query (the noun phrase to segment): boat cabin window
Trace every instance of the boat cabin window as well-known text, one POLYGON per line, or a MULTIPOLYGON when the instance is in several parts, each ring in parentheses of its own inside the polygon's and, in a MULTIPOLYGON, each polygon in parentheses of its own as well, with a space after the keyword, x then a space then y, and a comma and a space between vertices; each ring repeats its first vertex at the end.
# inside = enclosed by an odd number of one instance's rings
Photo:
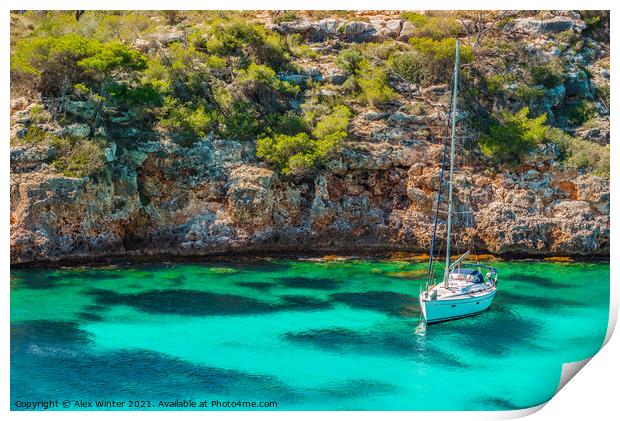
POLYGON ((464 268, 460 268, 452 271, 450 275, 450 279, 456 281, 461 281, 477 283, 482 283, 484 282, 482 274, 478 270, 474 269, 464 268))

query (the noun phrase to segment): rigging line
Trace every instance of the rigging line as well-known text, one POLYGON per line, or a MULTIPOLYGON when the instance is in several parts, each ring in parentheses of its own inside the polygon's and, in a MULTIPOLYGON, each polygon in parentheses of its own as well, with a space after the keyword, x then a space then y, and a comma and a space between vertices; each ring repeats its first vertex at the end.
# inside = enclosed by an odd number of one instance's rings
MULTIPOLYGON (((443 273, 445 266, 440 262, 434 261, 433 264, 433 270, 432 277, 434 281, 436 278, 437 267, 439 267, 443 273)), ((440 254, 445 242, 445 237, 441 235, 441 239, 438 250, 438 254, 440 254)))
MULTIPOLYGON (((437 262, 433 261, 434 262, 430 265, 431 267, 431 274, 429 275, 427 275, 429 279, 427 279, 427 284, 432 281, 434 283, 435 278, 436 274, 436 270, 437 262)), ((438 256, 441 252, 441 249, 442 245, 440 242, 439 247, 436 253, 438 256)))
MULTIPOLYGON (((465 165, 474 166, 474 140, 475 136, 471 133, 467 120, 465 120, 460 123, 461 134, 460 138, 463 139, 467 153, 462 155, 459 163, 463 168, 465 165)), ((474 220, 473 211, 466 211, 464 212, 458 212, 463 214, 466 219, 466 223, 470 224, 473 228, 474 220)), ((473 238, 472 237, 467 245, 467 250, 471 250, 477 263, 479 258, 476 254, 473 238)), ((466 89, 472 85, 464 78, 459 78, 459 88, 466 89)), ((475 209, 475 194, 469 194, 469 202, 472 209, 475 209)), ((458 242, 457 244, 457 249, 460 253, 458 242)))
MULTIPOLYGON (((445 170, 449 132, 451 119, 456 117, 452 115, 452 108, 449 107, 446 120, 446 124, 444 140, 444 145, 442 157, 442 162, 439 182, 438 185, 438 192, 436 208, 434 219, 433 233, 429 255, 429 265, 427 273, 427 283, 430 279, 433 265, 434 250, 436 241, 437 226, 439 217, 439 209, 443 186, 443 181, 445 170)), ((452 103, 455 90, 451 89, 450 104, 452 103)), ((454 77, 450 86, 454 86, 455 82, 454 77)))

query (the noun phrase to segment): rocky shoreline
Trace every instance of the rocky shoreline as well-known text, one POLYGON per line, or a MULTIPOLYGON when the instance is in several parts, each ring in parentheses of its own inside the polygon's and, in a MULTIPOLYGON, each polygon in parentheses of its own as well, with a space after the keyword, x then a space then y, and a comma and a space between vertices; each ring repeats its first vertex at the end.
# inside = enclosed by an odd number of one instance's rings
MULTIPOLYGON (((428 262, 428 255, 423 252, 413 252, 393 251, 384 249, 346 250, 303 250, 272 250, 268 251, 250 250, 245 252, 217 253, 200 256, 143 254, 107 255, 95 256, 91 255, 77 256, 55 260, 35 261, 11 264, 11 270, 37 269, 76 268, 88 267, 99 268, 136 265, 167 264, 203 264, 257 262, 276 259, 293 260, 307 260, 322 262, 365 259, 372 260, 401 261, 423 263, 428 262)), ((510 261, 544 261, 560 263, 609 263, 609 255, 579 255, 535 256, 523 254, 494 255, 481 250, 478 257, 481 262, 510 261)))

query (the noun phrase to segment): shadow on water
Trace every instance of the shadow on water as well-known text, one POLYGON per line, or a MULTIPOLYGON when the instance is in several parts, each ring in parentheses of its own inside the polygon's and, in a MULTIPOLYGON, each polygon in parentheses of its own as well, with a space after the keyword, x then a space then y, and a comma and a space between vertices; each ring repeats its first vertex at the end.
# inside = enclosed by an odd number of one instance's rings
POLYGON ((330 278, 320 278, 298 277, 285 277, 278 280, 282 285, 290 288, 309 289, 331 290, 335 290, 340 286, 340 282, 330 278))
POLYGON ((15 290, 23 288, 34 289, 51 289, 57 287, 61 281, 61 278, 53 274, 53 272, 37 270, 31 270, 26 272, 16 271, 11 271, 10 281, 11 289, 15 290))
POLYGON ((504 279, 508 282, 514 281, 551 289, 571 288, 572 285, 553 280, 552 278, 535 275, 511 274, 504 279))
POLYGON ((170 277, 165 279, 167 280, 169 285, 178 287, 179 286, 183 285, 185 282, 185 278, 183 275, 179 275, 179 276, 170 277))
POLYGON ((37 396, 30 384, 31 378, 26 375, 20 375, 21 371, 35 372, 42 382, 58 386, 58 391, 68 388, 78 396, 100 399, 106 396, 117 399, 128 398, 178 398, 178 390, 191 390, 204 395, 229 395, 238 398, 250 398, 292 402, 299 399, 298 394, 273 376, 254 374, 238 370, 231 370, 194 364, 153 351, 133 350, 100 353, 93 353, 90 336, 75 322, 35 320, 11 323, 11 392, 14 399, 37 399, 45 396, 37 396))
POLYGON ((81 307, 85 310, 91 312, 100 312, 106 310, 107 310, 108 307, 102 305, 90 304, 92 305, 88 305, 81 307))
POLYGON ((510 311, 508 306, 494 302, 490 310, 475 316, 429 326, 427 334, 443 336, 453 336, 455 342, 470 350, 497 356, 502 356, 515 351, 517 347, 526 345, 530 346, 530 339, 539 333, 541 327, 535 322, 522 317, 510 311))
POLYGON ((237 282, 236 285, 256 290, 262 291, 266 291, 274 287, 275 285, 271 283, 267 282, 254 282, 248 281, 250 282, 237 282))
POLYGON ((11 347, 11 354, 26 352, 30 346, 67 346, 71 347, 87 345, 91 340, 90 335, 79 327, 79 323, 70 321, 33 320, 29 321, 11 323, 10 329, 11 347))
POLYGON ((296 295, 286 295, 281 297, 283 303, 279 304, 275 306, 276 311, 296 310, 294 311, 303 310, 328 309, 332 307, 332 304, 328 301, 313 298, 304 296, 296 295))
POLYGON ((225 268, 234 269, 238 271, 249 272, 261 272, 259 273, 286 271, 293 262, 279 259, 243 259, 238 261, 216 260, 211 263, 203 265, 206 268, 210 268, 214 266, 225 268))
POLYGON ((120 279, 125 277, 120 274, 112 272, 106 269, 74 269, 76 270, 63 271, 59 276, 64 279, 71 280, 83 280, 85 279, 90 281, 95 280, 99 280, 120 279))
POLYGON ((488 410, 513 410, 522 409, 523 407, 517 405, 508 399, 503 398, 491 397, 479 397, 473 400, 472 408, 477 408, 482 406, 481 410, 485 409, 488 410))
POLYGON ((389 291, 371 291, 367 292, 359 292, 337 293, 329 296, 333 302, 344 304, 354 308, 377 311, 392 316, 405 316, 409 317, 418 315, 420 310, 418 297, 389 291))
POLYGON ((11 288, 14 289, 26 288, 31 289, 51 289, 77 281, 86 281, 90 282, 95 281, 124 278, 119 274, 110 272, 109 270, 97 269, 45 270, 37 269, 33 269, 26 271, 11 271, 11 288))
POLYGON ((537 295, 524 295, 518 294, 508 291, 504 291, 500 290, 497 294, 493 305, 497 304, 506 305, 522 305, 535 308, 537 311, 546 310, 551 310, 555 311, 560 309, 563 307, 574 307, 582 305, 576 301, 557 297, 549 297, 537 295))
POLYGON ((348 399, 379 396, 392 394, 398 392, 399 388, 389 383, 365 379, 353 379, 340 382, 324 387, 311 390, 310 393, 316 391, 321 396, 317 399, 332 399, 336 397, 340 399, 348 399))
POLYGON ((351 353, 376 356, 384 355, 403 357, 416 362, 445 365, 456 368, 468 367, 454 355, 441 351, 434 346, 419 340, 412 334, 408 332, 393 332, 383 331, 359 332, 341 328, 308 330, 300 332, 288 332, 283 336, 287 341, 316 347, 327 351, 347 354, 351 353))
POLYGON ((95 313, 87 312, 80 312, 75 315, 79 318, 79 319, 87 321, 100 321, 104 320, 103 316, 100 315, 95 313))
POLYGON ((90 289, 84 293, 93 297, 98 305, 127 305, 139 311, 155 314, 170 314, 192 316, 227 315, 238 315, 266 313, 291 310, 302 310, 328 308, 332 305, 328 302, 301 296, 284 296, 280 303, 273 304, 242 296, 230 294, 221 294, 201 291, 187 290, 152 290, 133 294, 129 293, 125 294, 103 289, 90 289))

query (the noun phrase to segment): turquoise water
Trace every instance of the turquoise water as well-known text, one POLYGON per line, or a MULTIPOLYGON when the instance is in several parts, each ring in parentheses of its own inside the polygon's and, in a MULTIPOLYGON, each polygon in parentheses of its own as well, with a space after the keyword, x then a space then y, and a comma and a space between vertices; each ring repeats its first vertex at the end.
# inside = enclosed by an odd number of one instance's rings
POLYGON ((609 263, 559 263, 528 261, 495 263, 500 275, 499 290, 490 310, 478 316, 423 328, 418 324, 419 310, 417 295, 425 267, 423 263, 366 260, 316 261, 275 259, 251 261, 148 265, 102 268, 13 270, 11 276, 11 408, 22 409, 15 401, 74 400, 143 400, 152 405, 173 400, 275 402, 279 410, 503 410, 535 406, 551 398, 558 384, 562 362, 581 360, 599 351, 607 328, 609 300, 609 263))

